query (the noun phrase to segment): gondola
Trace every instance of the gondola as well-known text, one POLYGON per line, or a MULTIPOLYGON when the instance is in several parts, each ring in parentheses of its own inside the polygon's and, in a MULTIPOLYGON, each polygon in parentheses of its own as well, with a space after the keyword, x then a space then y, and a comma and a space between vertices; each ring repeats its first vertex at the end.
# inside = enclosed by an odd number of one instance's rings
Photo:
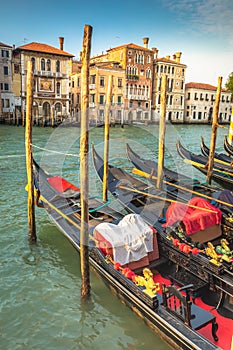
MULTIPOLYGON (((229 156, 223 153, 215 153, 214 156, 214 160, 217 164, 218 163, 228 166, 228 167, 231 166, 232 158, 229 156)), ((209 157, 210 151, 210 150, 207 146, 204 141, 204 140, 203 136, 201 139, 201 151, 204 156, 209 157)))
POLYGON ((228 138, 227 134, 226 136, 225 134, 224 143, 224 148, 227 153, 231 156, 233 156, 233 146, 229 143, 228 138))
MULTIPOLYGON (((90 197, 89 202, 89 260, 91 265, 99 274, 108 286, 115 290, 118 296, 154 329, 176 349, 194 349, 204 350, 221 349, 228 350, 231 340, 225 330, 224 338, 220 339, 223 327, 218 315, 208 311, 202 306, 203 302, 199 301, 199 297, 195 297, 195 304, 190 297, 190 291, 194 287, 189 285, 181 286, 173 280, 171 286, 161 273, 172 269, 172 262, 168 263, 168 259, 164 259, 160 253, 161 246, 157 239, 157 234, 155 229, 147 224, 140 215, 134 214, 123 215, 114 209, 107 203, 101 201, 97 198, 90 197), (179 299, 183 306, 179 308, 180 313, 183 309, 189 312, 188 317, 183 320, 175 314, 167 300, 172 297, 179 299), (128 240, 126 248, 124 238, 128 238, 133 233, 137 237, 136 248, 133 252, 134 241, 128 240), (143 255, 140 259, 128 259, 134 257, 134 252, 143 255), (123 263, 119 262, 123 254, 128 260, 123 263), (151 242, 145 253, 146 241, 151 242), (117 244, 113 239, 117 236, 117 244), (122 249, 128 253, 122 254, 122 249), (163 290, 157 290, 161 285, 163 290), (119 260, 114 259, 119 255, 119 260), (120 255, 118 249, 121 249, 120 255)), ((50 217, 65 236, 70 241, 78 252, 80 249, 80 193, 78 188, 59 176, 52 176, 43 170, 38 164, 34 162, 34 186, 38 205, 46 210, 50 217)), ((231 325, 231 320, 223 318, 227 327, 231 325)))
MULTIPOLYGON (((166 191, 174 190, 175 188, 179 189, 178 195, 182 196, 189 194, 191 190, 198 192, 198 193, 213 197, 223 189, 215 186, 210 186, 204 182, 203 184, 199 181, 188 176, 182 174, 173 170, 163 167, 163 182, 166 191)), ((157 178, 156 179, 157 174, 158 164, 156 161, 142 158, 136 153, 132 149, 127 143, 126 145, 126 150, 127 156, 130 162, 138 169, 145 173, 144 176, 149 174, 151 175, 147 178, 155 185, 157 178)), ((186 195, 186 199, 189 197, 186 195)))
MULTIPOLYGON (((181 174, 164 167, 163 170, 163 187, 169 197, 170 193, 172 195, 171 199, 175 197, 181 201, 187 202, 192 196, 200 196, 212 202, 215 201, 217 205, 221 208, 223 216, 223 221, 224 225, 228 228, 233 228, 233 224, 230 222, 233 215, 233 196, 230 190, 223 190, 221 187, 211 186, 207 184, 203 184, 197 180, 181 174)), ((136 168, 133 172, 146 178, 154 185, 156 184, 157 176, 156 178, 158 165, 155 161, 144 159, 134 152, 128 144, 126 144, 126 148, 127 156, 130 161, 136 168)))
MULTIPOLYGON (((178 153, 185 162, 192 165, 202 173, 206 175, 207 175, 208 165, 207 167, 208 158, 202 155, 198 154, 198 155, 191 152, 185 148, 181 145, 180 141, 178 141, 177 144, 177 149, 178 153)), ((233 172, 231 168, 232 167, 222 166, 219 164, 214 163, 214 165, 212 175, 212 179, 217 183, 223 187, 223 188, 231 190, 233 189, 233 172)))

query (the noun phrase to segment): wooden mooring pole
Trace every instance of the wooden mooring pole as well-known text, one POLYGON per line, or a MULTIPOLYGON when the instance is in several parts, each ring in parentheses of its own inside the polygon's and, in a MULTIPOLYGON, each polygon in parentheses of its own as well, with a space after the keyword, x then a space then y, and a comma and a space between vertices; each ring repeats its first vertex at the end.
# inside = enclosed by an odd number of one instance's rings
POLYGON ((81 125, 80 148, 80 190, 81 218, 80 241, 80 254, 81 272, 82 282, 81 293, 82 297, 88 297, 90 294, 90 285, 89 262, 89 249, 88 245, 89 227, 89 210, 88 206, 89 188, 88 163, 89 141, 89 117, 88 113, 89 97, 89 66, 91 46, 92 27, 88 25, 84 25, 84 32, 82 52, 81 87, 81 125))
POLYGON ((166 92, 167 78, 165 74, 162 75, 161 94, 161 105, 160 112, 159 133, 159 142, 158 163, 157 183, 156 185, 157 189, 162 187, 163 179, 164 157, 165 141, 166 118, 166 92))
POLYGON ((212 130, 210 146, 210 150, 208 162, 208 167, 206 181, 209 185, 211 183, 211 179, 213 171, 214 159, 215 148, 216 144, 217 132, 218 124, 218 120, 219 106, 221 94, 222 78, 223 77, 219 77, 218 80, 218 84, 216 93, 216 97, 214 107, 213 113, 212 130))
POLYGON ((112 96, 112 85, 113 77, 111 74, 109 77, 106 103, 105 112, 105 132, 104 151, 104 163, 103 182, 103 201, 107 201, 108 200, 107 196, 108 188, 108 168, 109 148, 109 137, 110 117, 110 111, 112 96))
POLYGON ((28 60, 27 69, 27 84, 26 107, 25 142, 26 164, 28 186, 28 205, 27 203, 28 210, 28 229, 29 239, 32 241, 36 241, 37 238, 36 235, 35 212, 34 195, 33 170, 32 151, 32 114, 33 92, 33 79, 32 62, 28 60))

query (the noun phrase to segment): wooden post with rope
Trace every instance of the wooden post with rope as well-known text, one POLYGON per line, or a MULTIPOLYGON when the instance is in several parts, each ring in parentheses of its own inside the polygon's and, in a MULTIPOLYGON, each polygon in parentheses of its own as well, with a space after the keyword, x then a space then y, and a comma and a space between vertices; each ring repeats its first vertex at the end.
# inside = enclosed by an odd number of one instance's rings
POLYGON ((89 231, 88 233, 89 225, 89 210, 88 206, 89 186, 88 170, 89 134, 88 127, 89 129, 88 103, 89 105, 89 66, 91 46, 92 27, 88 25, 84 25, 84 32, 82 52, 81 58, 82 62, 81 75, 81 118, 80 153, 80 193, 81 215, 80 244, 80 254, 81 272, 82 282, 81 293, 82 297, 88 297, 90 294, 90 284, 89 261, 89 252, 88 241, 89 231))
POLYGON ((211 139, 210 146, 210 150, 208 162, 208 167, 206 181, 209 185, 211 183, 211 179, 213 171, 214 159, 214 157, 216 142, 217 135, 218 119, 219 106, 221 94, 222 77, 219 77, 218 80, 218 84, 216 93, 216 97, 213 114, 212 129, 211 139))
POLYGON ((32 114, 33 92, 33 77, 32 62, 28 60, 27 69, 27 84, 26 107, 26 113, 25 136, 25 142, 26 162, 27 178, 28 184, 27 189, 28 187, 28 201, 27 205, 28 209, 28 227, 29 239, 32 241, 36 241, 37 238, 36 235, 35 212, 34 195, 33 170, 32 149, 32 114))
POLYGON ((162 183, 163 172, 164 164, 164 153, 165 145, 164 147, 165 142, 165 138, 166 120, 166 92, 167 78, 165 74, 162 75, 161 96, 161 108, 159 128, 159 142, 158 163, 158 169, 157 174, 158 174, 156 187, 161 189, 162 183))
POLYGON ((105 111, 105 133, 104 152, 104 163, 103 182, 103 201, 107 202, 108 182, 108 168, 109 148, 109 136, 110 116, 110 111, 112 96, 112 85, 113 77, 111 74, 109 77, 108 86, 107 97, 105 111))

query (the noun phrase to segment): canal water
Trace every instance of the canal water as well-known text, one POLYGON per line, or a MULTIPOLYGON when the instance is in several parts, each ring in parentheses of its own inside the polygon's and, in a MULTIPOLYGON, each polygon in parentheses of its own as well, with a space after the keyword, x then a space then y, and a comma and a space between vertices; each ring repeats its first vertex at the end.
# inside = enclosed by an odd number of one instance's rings
MULTIPOLYGON (((27 235, 27 195, 25 191, 26 180, 24 128, 0 125, 0 159, 1 181, 0 202, 1 216, 0 237, 1 310, 0 343, 3 350, 40 350, 45 349, 68 350, 145 350, 150 349, 165 350, 169 347, 132 311, 118 300, 105 285, 95 272, 91 270, 91 300, 85 303, 81 302, 80 293, 81 284, 79 255, 53 224, 43 209, 36 208, 37 244, 30 244, 27 235)), ((77 185, 79 184, 79 146, 80 128, 60 127, 55 129, 33 127, 33 149, 35 159, 54 175, 61 175, 77 185)), ((130 172, 132 167, 126 157, 125 146, 127 142, 144 158, 157 158, 158 142, 158 125, 153 126, 133 126, 110 128, 110 162, 130 172)), ((200 153, 201 136, 205 137, 206 145, 210 144, 211 125, 202 126, 167 125, 166 132, 165 165, 180 172, 206 181, 201 174, 183 163, 176 150, 176 143, 178 139, 191 150, 200 153)), ((90 143, 94 143, 99 153, 103 155, 104 128, 94 128, 90 130, 89 139, 90 143)), ((90 146, 90 193, 101 197, 101 185, 97 178, 92 163, 90 146)), ((217 138, 217 151, 223 152, 223 137, 229 130, 220 127, 217 138)), ((113 206, 119 206, 110 196, 113 206)))

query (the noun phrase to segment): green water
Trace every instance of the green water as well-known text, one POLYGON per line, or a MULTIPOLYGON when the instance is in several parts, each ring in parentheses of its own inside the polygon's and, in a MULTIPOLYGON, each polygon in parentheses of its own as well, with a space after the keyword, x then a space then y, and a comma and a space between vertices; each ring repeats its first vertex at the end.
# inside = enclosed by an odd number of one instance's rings
MULTIPOLYGON (((1 181, 0 201, 1 211, 0 243, 1 289, 1 311, 0 348, 6 350, 52 349, 119 350, 145 350, 150 349, 165 350, 169 347, 128 308, 119 301, 105 285, 95 272, 91 270, 91 300, 85 303, 81 302, 80 293, 81 282, 80 275, 79 255, 53 224, 44 210, 36 208, 36 219, 38 240, 37 244, 30 244, 27 235, 27 195, 25 191, 26 182, 24 140, 24 128, 0 125, 0 159, 1 181)), ((40 148, 34 148, 34 157, 50 172, 57 175, 61 174, 75 184, 79 185, 79 144, 80 128, 59 128, 55 129, 34 127, 33 132, 33 144, 40 148)), ((110 162, 131 172, 132 167, 126 158, 125 143, 128 142, 141 156, 151 158, 157 156, 158 126, 138 127, 110 128, 110 162)), ((166 126, 166 148, 165 165, 205 181, 202 175, 183 163, 177 154, 175 144, 179 138, 190 150, 200 152, 200 137, 204 136, 208 146, 210 140, 211 126, 166 126)), ((99 153, 103 154, 103 144, 104 130, 100 128, 90 129, 90 143, 94 142, 99 153)), ((90 155, 90 193, 101 195, 101 185, 93 169, 90 155)), ((223 135, 227 133, 227 129, 218 129, 217 150, 223 152, 223 135)))

